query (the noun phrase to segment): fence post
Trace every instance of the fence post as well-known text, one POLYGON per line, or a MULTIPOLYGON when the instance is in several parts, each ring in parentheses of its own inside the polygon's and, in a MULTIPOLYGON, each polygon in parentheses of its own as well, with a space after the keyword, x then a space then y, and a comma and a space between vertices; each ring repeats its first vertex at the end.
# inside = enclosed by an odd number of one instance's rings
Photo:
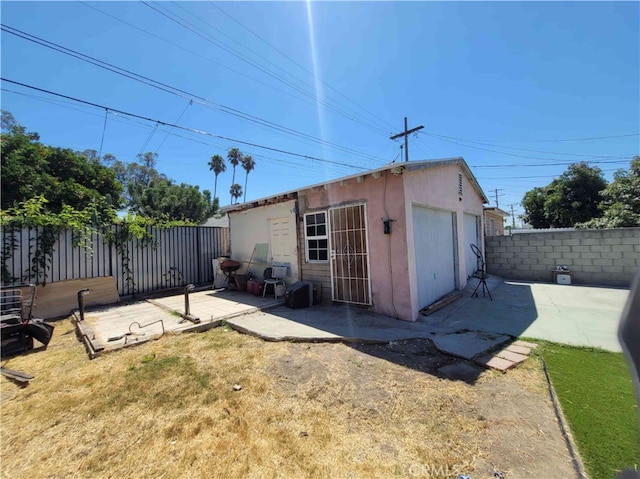
POLYGON ((195 227, 196 231, 196 251, 197 273, 197 277, 198 281, 197 284, 200 285, 202 284, 201 275, 201 243, 200 239, 201 227, 195 227))

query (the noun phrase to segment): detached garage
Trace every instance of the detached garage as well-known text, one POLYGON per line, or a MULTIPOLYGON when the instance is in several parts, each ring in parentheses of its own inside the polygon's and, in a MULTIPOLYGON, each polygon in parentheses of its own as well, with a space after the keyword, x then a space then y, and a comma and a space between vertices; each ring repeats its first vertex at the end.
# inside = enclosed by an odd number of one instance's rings
POLYGON ((269 244, 265 261, 288 265, 288 281, 307 280, 321 285, 323 301, 355 304, 402 320, 413 321, 418 318, 420 310, 454 290, 465 288, 468 279, 477 268, 477 261, 469 245, 473 243, 483 249, 483 206, 488 200, 462 157, 444 160, 418 161, 389 165, 370 171, 314 185, 272 197, 223 208, 229 214, 232 257, 248 262, 255 243, 269 244))

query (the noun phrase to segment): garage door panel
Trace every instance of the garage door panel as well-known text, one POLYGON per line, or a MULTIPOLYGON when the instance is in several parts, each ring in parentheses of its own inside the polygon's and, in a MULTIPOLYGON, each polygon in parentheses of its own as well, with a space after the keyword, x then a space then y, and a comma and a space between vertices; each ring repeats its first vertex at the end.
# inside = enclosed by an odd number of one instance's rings
POLYGON ((447 211, 437 210, 414 205, 412 211, 414 231, 414 239, 418 288, 418 299, 420 308, 428 305, 455 289, 455 266, 454 249, 453 214, 447 211))
POLYGON ((475 244, 476 246, 481 247, 479 241, 478 220, 477 216, 470 214, 464 214, 464 234, 465 240, 464 249, 464 253, 467 277, 469 277, 478 270, 477 258, 471 249, 471 244, 475 244))

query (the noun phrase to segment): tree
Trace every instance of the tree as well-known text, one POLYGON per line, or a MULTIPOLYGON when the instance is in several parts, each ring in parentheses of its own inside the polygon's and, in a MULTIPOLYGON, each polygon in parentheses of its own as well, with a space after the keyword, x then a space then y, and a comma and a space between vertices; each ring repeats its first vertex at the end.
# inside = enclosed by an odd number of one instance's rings
POLYGON ((4 131, 1 136, 1 207, 6 210, 26 201, 40 196, 46 199, 46 210, 55 213, 61 212, 65 205, 79 211, 91 207, 104 211, 111 206, 119 209, 121 202, 122 186, 113 170, 105 166, 95 157, 63 148, 48 146, 40 143, 38 133, 29 133, 17 123, 10 113, 2 111, 2 125, 4 131))
POLYGON ((211 159, 209 162, 209 169, 214 172, 215 177, 214 186, 214 199, 217 198, 217 181, 218 175, 226 170, 226 165, 223 158, 220 155, 216 154, 211 157, 211 159))
MULTIPOLYGON (((241 162, 243 158, 243 154, 241 153, 239 149, 234 147, 229 150, 227 154, 227 158, 233 167, 232 188, 235 184, 235 176, 236 166, 241 162)), ((232 194, 231 199, 233 203, 233 196, 232 194)))
POLYGON ((134 203, 132 211, 143 217, 172 221, 184 221, 199 224, 204 222, 215 212, 210 191, 206 190, 200 192, 198 186, 190 185, 183 183, 179 185, 170 180, 158 177, 145 186, 138 184, 134 190, 134 203))
POLYGON ((252 157, 253 156, 247 155, 242 158, 242 166, 245 171, 246 171, 245 180, 244 195, 243 202, 246 201, 246 195, 247 187, 248 175, 255 167, 255 162, 252 157))
POLYGON ((126 207, 132 212, 144 218, 151 218, 172 221, 176 220, 194 223, 201 223, 215 213, 217 202, 212 201, 210 192, 206 190, 200 192, 199 187, 185 184, 176 184, 165 175, 157 171, 155 167, 158 154, 147 152, 137 156, 138 161, 126 164, 114 158, 109 158, 110 163, 125 186, 126 207))
POLYGON ((544 204, 546 197, 545 188, 537 187, 525 193, 525 194, 521 204, 524 208, 525 212, 523 216, 523 221, 529 224, 534 228, 549 228, 550 224, 545 215, 544 208, 544 204))
POLYGON ((619 170, 614 173, 614 179, 602 192, 603 200, 600 204, 600 208, 603 213, 602 217, 578 225, 584 228, 610 228, 631 227, 640 226, 640 156, 635 156, 632 161, 628 171, 623 169, 619 170))
POLYGON ((230 188, 230 192, 232 200, 232 204, 234 204, 234 197, 235 199, 237 204, 237 200, 241 195, 242 197, 242 186, 239 184, 235 183, 233 184, 232 184, 230 188))
POLYGON ((526 193, 523 199, 522 204, 525 209, 524 220, 536 228, 555 227, 572 227, 579 223, 591 220, 602 215, 599 205, 602 200, 602 191, 608 185, 599 167, 590 167, 587 163, 581 162, 572 165, 559 177, 543 188, 538 187, 526 193))

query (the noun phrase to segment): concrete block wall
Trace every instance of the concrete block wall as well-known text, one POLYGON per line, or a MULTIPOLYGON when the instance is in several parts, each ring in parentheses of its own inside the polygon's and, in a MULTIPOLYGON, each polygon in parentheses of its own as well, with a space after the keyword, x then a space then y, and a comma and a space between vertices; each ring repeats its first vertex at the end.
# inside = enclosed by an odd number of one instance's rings
POLYGON ((620 228, 622 229, 557 231, 515 234, 511 236, 502 236, 486 237, 485 252, 488 273, 510 279, 548 282, 552 282, 552 271, 556 265, 567 265, 572 274, 572 282, 576 284, 585 284, 629 287, 635 275, 640 269, 640 228, 620 228))

